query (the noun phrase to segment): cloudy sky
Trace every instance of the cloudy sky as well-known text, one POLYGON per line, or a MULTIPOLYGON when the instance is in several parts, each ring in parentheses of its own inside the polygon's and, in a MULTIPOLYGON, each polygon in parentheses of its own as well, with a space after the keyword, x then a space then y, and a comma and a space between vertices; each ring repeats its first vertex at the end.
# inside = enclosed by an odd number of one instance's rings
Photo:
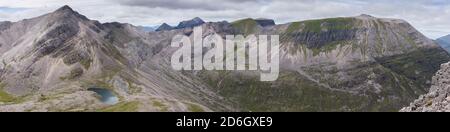
POLYGON ((87 17, 104 22, 108 22, 115 21, 137 25, 152 26, 166 22, 172 25, 176 25, 180 21, 193 18, 198 16, 207 21, 221 21, 223 20, 232 21, 243 18, 272 18, 278 23, 282 23, 312 19, 332 17, 351 16, 356 16, 360 14, 369 14, 377 17, 398 18, 404 19, 408 21, 423 33, 429 37, 434 39, 445 35, 450 34, 450 0, 0 0, 0 21, 17 21, 26 18, 30 18, 50 12, 64 5, 68 5, 87 17))

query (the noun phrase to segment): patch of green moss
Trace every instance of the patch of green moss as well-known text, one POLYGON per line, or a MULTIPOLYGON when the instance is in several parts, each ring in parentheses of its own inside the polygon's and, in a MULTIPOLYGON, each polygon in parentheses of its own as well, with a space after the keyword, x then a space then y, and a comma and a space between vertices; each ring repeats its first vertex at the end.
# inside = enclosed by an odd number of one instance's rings
POLYGON ((156 100, 153 100, 152 103, 153 106, 157 107, 160 111, 165 112, 169 111, 168 110, 168 106, 167 106, 161 102, 156 100))
POLYGON ((16 104, 24 102, 26 98, 26 96, 23 96, 17 97, 8 93, 9 92, 4 91, 4 89, 6 86, 6 84, 0 82, 0 102, 1 102, 9 104, 16 104))
POLYGON ((235 22, 231 23, 233 28, 237 29, 240 32, 246 35, 248 35, 256 32, 257 31, 258 23, 254 20, 250 18, 247 19, 239 20, 235 22))
POLYGON ((5 91, 3 90, 6 85, 7 84, 0 83, 0 102, 12 102, 16 101, 16 98, 12 95, 11 95, 5 91))
POLYGON ((294 22, 290 24, 286 32, 288 33, 292 33, 299 30, 303 27, 304 27, 303 23, 301 22, 294 22))
POLYGON ((193 112, 205 112, 202 107, 198 106, 198 105, 191 103, 186 103, 187 107, 188 107, 188 111, 193 112))
POLYGON ((409 44, 414 48, 417 49, 418 48, 418 44, 410 37, 412 36, 401 34, 400 34, 408 43, 409 44))
POLYGON ((80 64, 84 66, 83 67, 86 69, 89 69, 92 62, 92 60, 90 59, 84 59, 80 61, 80 64))
POLYGON ((40 94, 38 100, 38 102, 43 102, 48 100, 52 98, 51 97, 43 94, 40 94))
POLYGON ((383 43, 383 42, 380 36, 377 36, 376 39, 375 51, 379 54, 383 54, 384 52, 384 48, 385 50, 383 43))
POLYGON ((131 79, 124 78, 125 82, 126 81, 128 85, 129 90, 128 88, 128 93, 130 94, 134 94, 142 92, 142 88, 138 86, 135 85, 131 79))
POLYGON ((133 102, 124 102, 105 108, 98 111, 100 112, 136 112, 138 110, 140 103, 136 101, 131 101, 133 102))

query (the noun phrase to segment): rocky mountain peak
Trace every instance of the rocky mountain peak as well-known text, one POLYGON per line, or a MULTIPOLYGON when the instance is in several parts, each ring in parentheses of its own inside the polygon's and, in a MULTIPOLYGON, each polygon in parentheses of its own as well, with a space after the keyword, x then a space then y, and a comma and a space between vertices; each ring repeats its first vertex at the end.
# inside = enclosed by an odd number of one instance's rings
POLYGON ((160 26, 171 26, 169 24, 165 23, 164 23, 160 26))
POLYGON ((201 18, 197 17, 196 17, 192 19, 192 21, 196 21, 199 22, 203 21, 201 18))
POLYGON ((163 23, 162 25, 158 27, 155 31, 162 31, 171 30, 174 28, 166 23, 163 23))
POLYGON ((367 14, 362 14, 358 16, 360 17, 364 17, 371 18, 376 18, 372 16, 367 14))
POLYGON ((64 6, 56 10, 56 12, 65 11, 69 11, 74 12, 74 11, 70 6, 66 5, 64 5, 64 6))
POLYGON ((175 28, 180 29, 185 28, 189 28, 201 25, 205 23, 201 18, 197 17, 194 18, 190 20, 180 22, 178 26, 175 28))
POLYGON ((73 18, 79 18, 83 20, 89 20, 88 18, 83 15, 79 14, 78 12, 73 10, 70 6, 66 5, 58 9, 52 13, 51 14, 53 15, 60 16, 65 19, 72 17, 73 18))

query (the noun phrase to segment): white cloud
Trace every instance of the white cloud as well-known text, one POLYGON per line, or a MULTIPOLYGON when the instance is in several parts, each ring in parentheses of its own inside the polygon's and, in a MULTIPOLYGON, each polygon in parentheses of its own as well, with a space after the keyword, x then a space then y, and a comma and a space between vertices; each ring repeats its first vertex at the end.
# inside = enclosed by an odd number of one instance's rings
POLYGON ((384 17, 405 19, 427 36, 431 38, 436 38, 450 33, 450 1, 446 0, 399 0, 395 1, 391 0, 169 0, 82 0, 17 0, 13 2, 9 0, 0 0, 0 7, 18 8, 24 9, 13 12, 5 12, 0 9, 0 21, 5 20, 16 21, 21 19, 35 17, 52 11, 66 4, 90 18, 104 22, 119 21, 117 22, 131 23, 135 25, 158 25, 164 22, 175 25, 180 21, 193 18, 198 16, 208 21, 219 21, 226 20, 230 21, 250 17, 257 18, 261 17, 274 19, 279 23, 329 17, 350 16, 355 16, 361 14, 369 14, 378 17, 384 17))

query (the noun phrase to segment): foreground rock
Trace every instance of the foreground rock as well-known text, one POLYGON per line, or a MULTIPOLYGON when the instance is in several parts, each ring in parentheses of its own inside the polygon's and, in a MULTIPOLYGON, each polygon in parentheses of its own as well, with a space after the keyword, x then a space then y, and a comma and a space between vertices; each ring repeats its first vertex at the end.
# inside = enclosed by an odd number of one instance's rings
POLYGON ((443 64, 441 69, 433 78, 433 84, 431 88, 429 93, 421 96, 420 95, 419 99, 411 103, 409 107, 406 107, 401 110, 403 112, 450 112, 450 63, 445 63, 447 64, 443 64))

